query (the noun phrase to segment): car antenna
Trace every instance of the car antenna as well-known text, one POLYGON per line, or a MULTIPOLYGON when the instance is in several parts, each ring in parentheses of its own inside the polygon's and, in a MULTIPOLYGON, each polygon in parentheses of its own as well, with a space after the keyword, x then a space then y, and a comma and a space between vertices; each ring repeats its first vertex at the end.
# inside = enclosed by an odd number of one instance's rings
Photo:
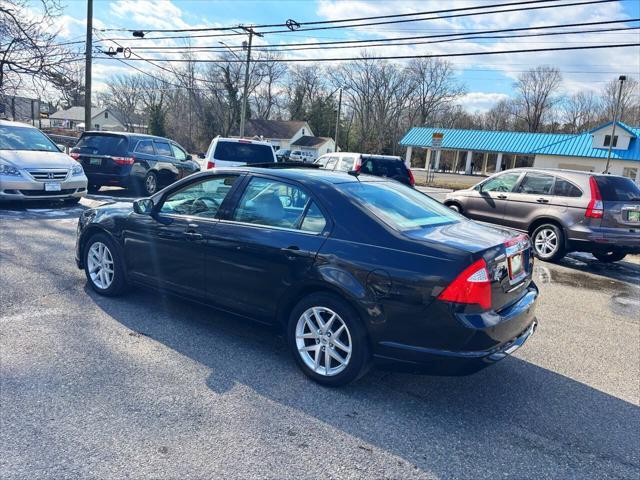
POLYGON ((360 183, 359 177, 360 173, 359 171, 354 169, 355 170, 349 170, 347 173, 352 176, 354 176, 360 183))

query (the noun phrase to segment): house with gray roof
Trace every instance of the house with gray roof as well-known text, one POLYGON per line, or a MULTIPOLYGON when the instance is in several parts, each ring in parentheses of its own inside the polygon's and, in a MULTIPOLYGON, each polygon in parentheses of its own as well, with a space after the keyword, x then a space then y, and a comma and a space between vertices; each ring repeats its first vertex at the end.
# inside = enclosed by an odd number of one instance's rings
MULTIPOLYGON (((147 133, 147 125, 142 116, 136 114, 129 116, 130 118, 122 112, 106 107, 92 107, 92 124, 87 130, 112 131, 126 131, 138 133, 147 133)), ((65 110, 59 110, 50 116, 51 124, 52 127, 62 128, 79 131, 85 130, 84 117, 85 110, 84 107, 72 107, 65 110)))

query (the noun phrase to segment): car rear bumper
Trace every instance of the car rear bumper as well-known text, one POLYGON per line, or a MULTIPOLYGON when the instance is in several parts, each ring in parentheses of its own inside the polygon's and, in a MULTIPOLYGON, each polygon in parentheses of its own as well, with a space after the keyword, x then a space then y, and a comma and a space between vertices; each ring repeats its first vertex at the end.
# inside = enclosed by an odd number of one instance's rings
POLYGON ((78 175, 55 183, 60 183, 60 191, 45 191, 45 182, 33 180, 22 177, 13 178, 7 177, 2 177, 0 184, 0 199, 11 201, 36 200, 44 200, 74 198, 78 198, 86 195, 87 179, 84 175, 78 175))
POLYGON ((536 330, 538 322, 535 316, 535 304, 539 290, 532 284, 526 293, 514 304, 499 313, 494 312, 471 319, 467 317, 457 319, 468 326, 471 338, 483 337, 479 343, 485 343, 489 339, 493 339, 495 345, 485 349, 444 350, 384 341, 379 342, 374 355, 377 364, 398 370, 436 375, 466 375, 474 373, 510 355, 524 344, 536 330), (483 325, 477 324, 482 321, 483 325))
POLYGON ((89 184, 96 185, 128 187, 132 186, 134 182, 134 178, 130 171, 123 173, 108 173, 88 172, 86 173, 89 184))
POLYGON ((569 246, 571 250, 594 252, 601 251, 624 250, 630 253, 636 253, 640 252, 640 224, 637 228, 608 228, 591 229, 588 231, 582 231, 577 234, 571 234, 574 232, 569 232, 569 246))

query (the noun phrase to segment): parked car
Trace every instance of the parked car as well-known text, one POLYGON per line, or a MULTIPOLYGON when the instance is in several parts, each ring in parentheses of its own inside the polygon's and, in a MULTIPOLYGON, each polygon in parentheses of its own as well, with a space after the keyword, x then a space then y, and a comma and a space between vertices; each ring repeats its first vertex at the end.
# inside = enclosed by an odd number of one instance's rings
POLYGON ((280 149, 275 152, 276 157, 279 162, 284 162, 288 161, 291 153, 291 149, 280 149))
POLYGON ((471 188, 448 193, 444 204, 472 219, 493 223, 517 229, 532 236, 535 254, 541 259, 555 262, 569 252, 578 251, 590 252, 602 262, 613 262, 623 259, 627 253, 640 253, 640 188, 629 178, 618 176, 557 169, 529 169, 508 170, 494 175, 471 188))
POLYGON ((84 269, 90 286, 99 294, 109 296, 129 291, 128 284, 139 284, 162 289, 259 321, 283 327, 295 360, 306 375, 325 385, 340 386, 363 375, 372 359, 382 363, 396 363, 428 373, 469 374, 505 357, 523 344, 535 329, 535 302, 539 292, 532 280, 533 257, 528 236, 473 222, 423 194, 397 182, 376 177, 304 168, 244 168, 203 171, 133 204, 114 204, 85 211, 79 219, 76 253, 77 266, 84 269))
POLYGON ((311 152, 303 150, 294 150, 290 152, 289 160, 294 161, 299 161, 307 163, 313 163, 316 159, 315 155, 311 152))
POLYGON ((412 187, 415 185, 415 180, 411 171, 405 164, 401 157, 396 156, 374 155, 346 152, 335 152, 325 154, 318 158, 315 163, 320 164, 323 169, 341 171, 346 172, 351 171, 355 171, 366 174, 390 178, 398 181, 412 187))
POLYGON ((167 138, 141 134, 124 132, 89 131, 82 134, 74 148, 71 149, 70 155, 82 164, 89 182, 89 191, 96 192, 103 186, 118 186, 144 192, 147 195, 152 195, 162 187, 200 170, 200 166, 192 158, 179 144, 167 138))
POLYGON ((49 137, 33 126, 10 121, 0 120, 0 200, 61 199, 68 203, 76 203, 86 194, 87 179, 81 165, 63 152, 49 137))
POLYGON ((206 154, 205 163, 206 169, 226 167, 231 167, 257 164, 274 163, 278 161, 275 153, 270 143, 261 141, 233 138, 224 138, 219 136, 213 139, 206 154))

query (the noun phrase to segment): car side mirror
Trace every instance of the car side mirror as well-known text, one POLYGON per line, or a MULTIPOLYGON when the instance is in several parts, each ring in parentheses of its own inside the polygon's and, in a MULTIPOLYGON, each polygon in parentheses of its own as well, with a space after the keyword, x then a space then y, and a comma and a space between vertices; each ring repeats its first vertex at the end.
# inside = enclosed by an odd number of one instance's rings
POLYGON ((133 202, 133 209, 135 213, 142 215, 149 215, 153 212, 154 204, 152 200, 148 198, 144 198, 142 199, 138 199, 133 202))
POLYGON ((192 155, 188 154, 187 153, 185 160, 186 161, 192 160, 193 159, 192 155))
POLYGON ((206 156, 205 153, 201 152, 197 154, 198 158, 203 159, 205 159, 206 156))
POLYGON ((62 144, 56 144, 56 146, 59 150, 60 152, 65 153, 66 151, 66 146, 62 144))

